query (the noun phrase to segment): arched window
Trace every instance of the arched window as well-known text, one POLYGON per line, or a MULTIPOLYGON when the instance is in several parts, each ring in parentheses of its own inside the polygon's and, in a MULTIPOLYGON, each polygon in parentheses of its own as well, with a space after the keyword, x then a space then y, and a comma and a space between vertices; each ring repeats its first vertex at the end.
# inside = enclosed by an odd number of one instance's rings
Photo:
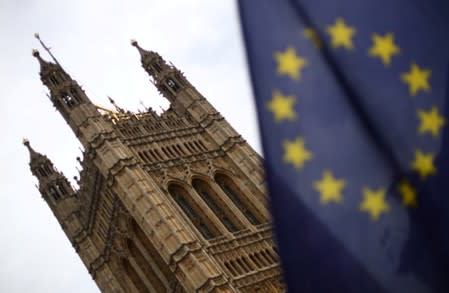
POLYGON ((53 168, 52 168, 47 164, 43 165, 40 166, 45 170, 46 174, 50 174, 53 170, 53 168))
POLYGON ((63 185, 59 183, 57 183, 56 186, 56 188, 58 192, 61 196, 67 195, 67 193, 63 185))
POLYGON ((64 104, 68 106, 68 108, 71 108, 76 105, 76 103, 75 99, 66 93, 65 92, 61 94, 61 98, 64 104))
POLYGON ((253 225, 258 225, 262 223, 263 217, 256 210, 246 197, 244 197, 241 191, 237 186, 228 176, 222 174, 218 174, 215 176, 215 180, 221 188, 239 209, 253 225))
POLYGON ((164 158, 158 150, 159 149, 155 149, 154 151, 158 157, 159 159, 163 161, 164 159, 164 158))
POLYGON ((40 175, 44 177, 48 176, 47 175, 46 171, 43 165, 41 164, 39 168, 38 169, 40 175))
POLYGON ((184 145, 190 153, 195 153, 190 147, 188 143, 184 143, 184 145))
POLYGON ((202 147, 204 151, 207 151, 207 148, 201 140, 198 141, 199 143, 202 147))
POLYGON ((71 96, 76 100, 74 101, 81 102, 81 99, 78 92, 75 88, 71 88, 70 91, 71 96))
POLYGON ((161 66, 157 63, 159 62, 154 62, 152 65, 152 66, 156 71, 160 73, 162 70, 161 66))
POLYGON ((198 207, 193 201, 191 197, 185 189, 179 185, 173 184, 168 187, 169 192, 179 206, 195 226, 206 239, 211 239, 218 236, 219 234, 218 230, 206 216, 202 213, 198 207))
POLYGON ((187 142, 187 143, 191 148, 193 151, 193 153, 196 153, 200 151, 196 149, 194 145, 190 142, 187 142))
POLYGON ((178 82, 182 85, 185 85, 184 79, 180 74, 176 73, 175 74, 174 76, 177 81, 180 81, 178 82))
POLYGON ((50 80, 53 84, 55 86, 59 84, 59 80, 56 78, 55 74, 53 74, 49 76, 50 80))
POLYGON ((231 232, 236 232, 241 228, 241 224, 236 219, 236 218, 225 204, 220 200, 218 196, 212 188, 203 180, 197 179, 192 180, 192 185, 197 192, 215 214, 222 222, 227 229, 231 232))
POLYGON ((202 149, 200 145, 199 146, 198 141, 193 141, 194 144, 197 148, 198 149, 202 151, 207 151, 203 149, 202 149))
POLYGON ((180 145, 176 144, 175 146, 182 155, 186 155, 185 151, 182 149, 180 145))
POLYGON ((52 196, 54 200, 59 200, 61 196, 60 195, 54 186, 50 186, 49 188, 49 192, 50 196, 52 196))
POLYGON ((168 151, 164 148, 166 147, 162 147, 161 149, 164 154, 169 158, 172 156, 167 152, 168 151))
POLYGON ((177 91, 178 91, 180 87, 178 85, 173 79, 169 78, 167 78, 167 84, 172 90, 176 92, 177 91))

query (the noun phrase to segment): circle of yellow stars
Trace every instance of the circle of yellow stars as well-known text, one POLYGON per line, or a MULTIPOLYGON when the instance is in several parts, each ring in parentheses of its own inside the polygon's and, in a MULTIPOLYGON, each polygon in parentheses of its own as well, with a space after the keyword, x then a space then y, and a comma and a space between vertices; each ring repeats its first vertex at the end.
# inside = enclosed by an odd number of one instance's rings
MULTIPOLYGON (((327 204, 332 203, 339 204, 344 201, 343 190, 347 187, 346 179, 336 177, 331 170, 323 170, 322 178, 312 183, 319 196, 320 204, 327 204)), ((308 60, 304 57, 299 55, 293 46, 289 46, 283 51, 276 51, 273 56, 277 64, 277 75, 286 76, 297 82, 301 80, 304 68, 308 66, 308 60)), ((395 58, 401 54, 401 49, 395 41, 395 35, 391 32, 382 34, 374 32, 371 36, 372 45, 368 50, 368 56, 379 59, 383 66, 389 67, 395 58)), ((399 75, 399 80, 407 86, 409 96, 414 97, 421 93, 427 94, 431 91, 430 77, 432 73, 430 69, 421 66, 411 61, 410 68, 399 75)), ((359 210, 368 214, 373 221, 379 220, 381 215, 390 211, 390 206, 386 200, 387 192, 385 188, 371 189, 365 186, 362 190, 363 199, 360 204, 359 210)), ((334 23, 325 28, 325 33, 330 37, 330 46, 334 49, 342 48, 350 51, 355 48, 354 41, 357 32, 356 28, 350 25, 341 17, 337 17, 334 23)), ((274 90, 271 99, 266 105, 267 109, 272 112, 275 122, 290 121, 297 121, 298 115, 294 109, 296 102, 296 97, 292 95, 285 95, 278 90, 274 90)), ((314 156, 311 151, 307 149, 304 137, 299 136, 293 140, 285 140, 283 144, 284 154, 283 161, 294 166, 299 171, 303 170, 307 162, 313 160, 314 156)), ((417 116, 419 123, 417 130, 418 135, 430 135, 434 138, 439 138, 442 130, 447 122, 435 105, 428 109, 417 109, 417 116)), ((437 170, 434 163, 435 155, 431 152, 426 153, 418 148, 414 153, 414 158, 410 165, 411 170, 415 171, 422 180, 436 174, 437 170)), ((407 207, 415 207, 417 203, 417 192, 408 179, 404 179, 397 184, 397 190, 402 199, 402 204, 407 207)), ((314 28, 306 27, 302 35, 310 41, 316 50, 321 50, 324 44, 318 32, 314 28)))

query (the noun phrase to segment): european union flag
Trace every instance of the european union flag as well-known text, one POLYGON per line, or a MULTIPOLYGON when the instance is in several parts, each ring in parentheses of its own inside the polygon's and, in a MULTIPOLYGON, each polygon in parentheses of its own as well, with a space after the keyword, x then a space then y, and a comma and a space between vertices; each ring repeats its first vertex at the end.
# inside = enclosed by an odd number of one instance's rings
POLYGON ((261 1, 239 0, 239 9, 257 106, 276 233, 286 280, 290 292, 449 292, 449 77, 449 2, 445 0, 378 0, 374 1, 346 0, 271 0, 261 1))

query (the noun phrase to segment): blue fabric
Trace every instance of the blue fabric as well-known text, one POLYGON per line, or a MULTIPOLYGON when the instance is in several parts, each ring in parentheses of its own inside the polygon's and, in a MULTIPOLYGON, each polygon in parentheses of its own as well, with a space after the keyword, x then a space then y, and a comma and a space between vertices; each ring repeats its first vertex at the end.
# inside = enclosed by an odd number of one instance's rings
POLYGON ((449 2, 445 0, 332 0, 265 0, 261 1, 239 0, 239 11, 259 119, 275 231, 286 282, 290 292, 449 292, 449 106, 447 102, 449 95, 449 2), (324 201, 317 185, 324 178, 326 170, 336 180, 345 180, 340 192, 341 200, 324 201), (290 113, 277 120, 270 106, 276 92, 295 99, 290 113), (289 74, 279 71, 278 54, 285 54, 290 49, 305 63, 289 74), (375 192, 385 189, 384 209, 375 216, 363 205, 368 190, 375 192), (375 36, 385 38, 390 33, 398 50, 385 59, 375 52, 375 36), (299 158, 298 166, 286 157, 286 144, 299 138, 310 156, 299 158), (333 44, 336 35, 329 32, 339 21, 353 30, 349 45, 333 44), (429 113, 434 108, 443 121, 431 130, 423 124, 421 112, 429 113), (408 205, 398 187, 405 180, 416 193, 416 202, 408 205), (428 75, 418 83, 406 81, 414 66, 428 75), (430 167, 424 163, 416 168, 418 153, 432 158, 430 167), (315 40, 304 32, 309 29, 316 31, 315 40))

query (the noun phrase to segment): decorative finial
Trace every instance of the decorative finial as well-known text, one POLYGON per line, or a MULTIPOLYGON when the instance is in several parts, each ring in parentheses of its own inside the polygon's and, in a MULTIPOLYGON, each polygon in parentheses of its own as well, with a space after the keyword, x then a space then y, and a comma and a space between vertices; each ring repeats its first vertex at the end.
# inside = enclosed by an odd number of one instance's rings
POLYGON ((40 155, 40 154, 35 151, 34 150, 31 146, 29 140, 26 138, 24 138, 22 142, 27 148, 30 154, 30 159, 32 160, 42 155, 40 155))
POLYGON ((32 49, 32 55, 35 57, 39 57, 40 55, 39 51, 36 49, 32 49))
POLYGON ((131 45, 137 47, 138 45, 138 44, 137 40, 133 39, 131 39, 131 45))
POLYGON ((115 107, 116 111, 118 111, 120 113, 125 113, 125 111, 115 103, 115 101, 109 96, 107 96, 111 104, 115 107))

